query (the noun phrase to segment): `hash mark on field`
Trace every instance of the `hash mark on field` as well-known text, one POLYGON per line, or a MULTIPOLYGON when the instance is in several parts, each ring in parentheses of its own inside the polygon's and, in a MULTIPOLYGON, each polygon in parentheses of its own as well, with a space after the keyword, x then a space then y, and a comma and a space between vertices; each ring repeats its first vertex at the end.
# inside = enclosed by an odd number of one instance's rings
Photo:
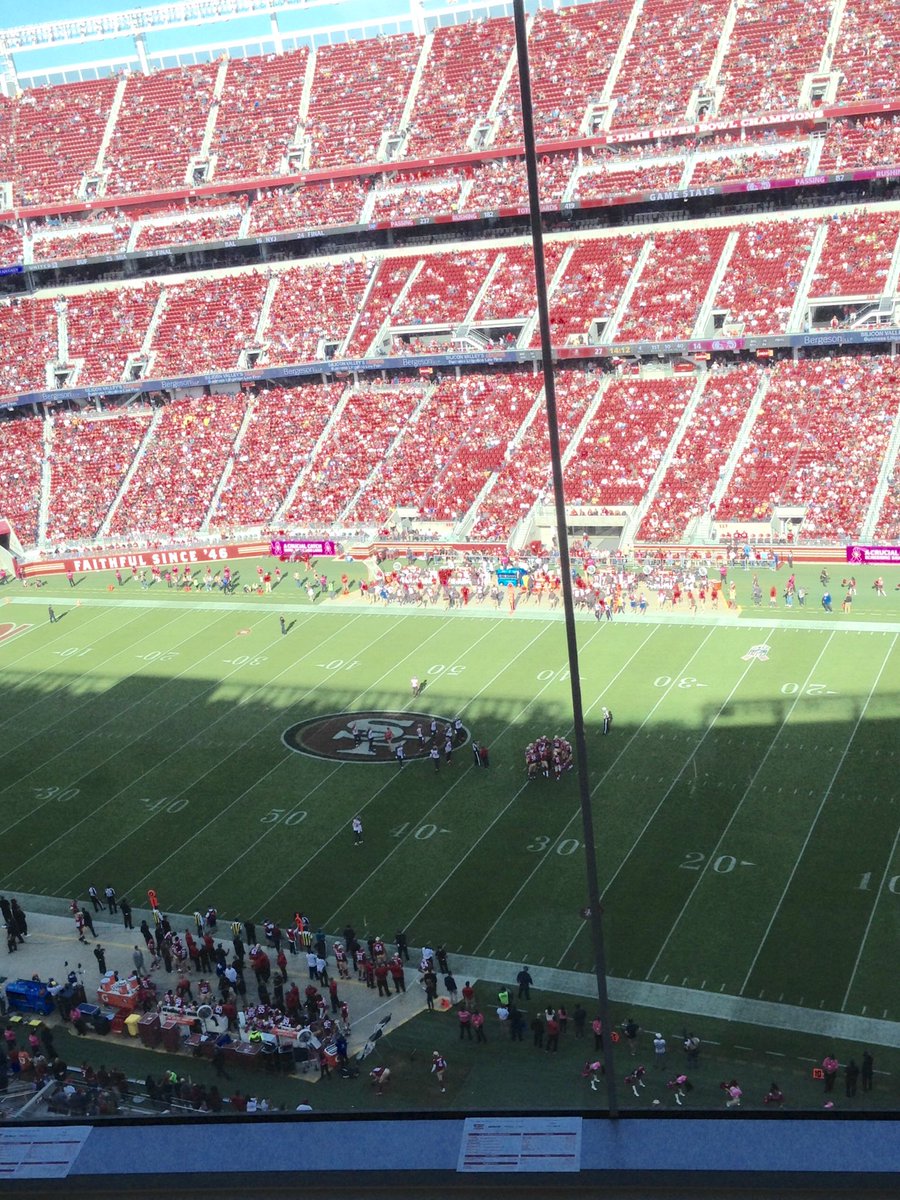
POLYGON ((735 1044, 734 1048, 738 1050, 745 1051, 752 1051, 752 1048, 747 1046, 743 1046, 735 1044))
POLYGON ((670 977, 668 973, 667 973, 662 981, 664 985, 668 980, 669 978, 670 977))
POLYGON ((704 979, 701 984, 700 987, 701 990, 705 989, 706 983, 706 979, 704 979))
POLYGON ((538 965, 542 965, 545 960, 545 956, 542 956, 540 960, 538 965))
POLYGON ((764 1051, 767 1055, 781 1057, 786 1057, 785 1053, 768 1050, 764 1051))

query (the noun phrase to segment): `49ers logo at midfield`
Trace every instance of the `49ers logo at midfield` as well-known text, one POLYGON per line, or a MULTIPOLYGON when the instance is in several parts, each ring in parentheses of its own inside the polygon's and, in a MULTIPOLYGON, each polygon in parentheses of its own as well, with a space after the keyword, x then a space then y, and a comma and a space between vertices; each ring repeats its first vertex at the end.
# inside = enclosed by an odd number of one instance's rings
POLYGON ((309 756, 337 761, 365 763, 394 763, 398 745, 402 745, 406 761, 428 758, 432 745, 437 746, 442 755, 448 738, 452 741, 454 750, 461 748, 469 741, 469 731, 464 727, 458 734, 454 729, 453 719, 429 713, 376 710, 364 710, 354 713, 340 713, 311 718, 293 725, 282 733, 282 740, 289 750, 309 756))

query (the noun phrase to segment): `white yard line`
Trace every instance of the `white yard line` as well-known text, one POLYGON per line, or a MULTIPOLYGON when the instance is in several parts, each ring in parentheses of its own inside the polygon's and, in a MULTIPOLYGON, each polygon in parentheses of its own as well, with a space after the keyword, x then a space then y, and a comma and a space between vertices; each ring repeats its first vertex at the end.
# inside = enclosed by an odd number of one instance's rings
MULTIPOLYGON (((431 902, 447 881, 455 872, 462 863, 472 852, 484 837, 497 822, 507 811, 529 785, 527 781, 517 791, 510 802, 499 812, 494 820, 482 833, 478 839, 467 852, 463 859, 461 859, 450 873, 445 878, 439 888, 434 891, 425 903, 413 916, 409 918, 406 924, 409 925, 417 918, 427 905, 431 903, 431 902)), ((630 664, 641 651, 650 639, 652 637, 653 631, 645 638, 643 640, 637 648, 630 656, 626 662, 619 670, 606 686, 607 690, 630 664)), ((587 713, 599 702, 602 695, 602 688, 596 700, 584 711, 587 713)), ((586 648, 586 646, 581 648, 580 652, 586 648)), ((541 695, 540 691, 537 695, 541 695)), ((533 700, 529 702, 529 704, 534 701, 533 700)), ((586 644, 589 645, 590 641, 586 644)), ((484 936, 487 937, 488 933, 484 936)), ((537 697, 532 698, 536 699, 537 697)))
MULTIPOLYGON (((604 887, 602 897, 606 894, 634 852, 662 808, 683 773, 692 762, 716 721, 742 683, 755 660, 751 660, 702 735, 664 793, 613 874, 604 887)), ((711 631, 681 670, 672 677, 673 681, 650 711, 623 751, 627 750, 660 704, 677 685, 677 681, 686 671, 697 654, 702 650, 713 631, 711 631)), ((558 961, 560 964, 585 926, 580 923, 558 961)), ((620 754, 613 763, 598 784, 596 790, 616 764, 620 754)), ((570 820, 569 825, 575 818, 576 814, 570 820)))
MULTIPOLYGON (((60 723, 69 724, 73 716, 86 706, 96 704, 97 696, 91 695, 80 703, 66 708, 60 717, 48 724, 42 724, 40 730, 12 745, 0 755, 0 761, 8 755, 18 752, 27 741, 46 738, 47 733, 60 723)), ((134 647, 146 638, 139 638, 99 661, 91 660, 80 673, 93 675, 123 654, 133 653, 134 647)), ((25 723, 23 719, 33 708, 46 708, 46 696, 40 696, 37 700, 17 710, 14 716, 0 723, 0 730, 9 723, 15 723, 20 730, 25 723)), ((170 629, 185 613, 177 614, 158 629, 147 635, 147 638, 157 636, 170 629)), ((45 668, 28 677, 29 689, 44 675, 56 668, 59 664, 49 664, 45 668)), ((117 682, 121 683, 138 675, 143 668, 143 664, 138 669, 120 677, 117 682)), ((141 621, 143 614, 138 614, 120 628, 124 630, 135 621, 141 621)), ((82 632, 89 622, 78 626, 76 636, 83 642, 82 632)), ((12 669, 19 664, 3 663, 4 669, 12 669)), ((73 674, 64 677, 74 682, 78 676, 73 674)), ((108 631, 103 628, 104 637, 108 631)), ((97 615, 98 621, 102 614, 97 615)))
POLYGON ((740 994, 743 995, 758 960, 781 909, 820 817, 829 798, 835 782, 842 768, 854 739, 897 641, 898 635, 895 634, 864 703, 812 822, 789 877, 757 949, 740 989, 740 994))
MULTIPOLYGON (((101 804, 89 809, 83 818, 69 826, 64 832, 50 842, 44 844, 41 849, 27 859, 17 865, 16 870, 20 870, 35 859, 41 857, 53 846, 69 837, 72 832, 88 821, 94 820, 99 813, 121 795, 129 788, 175 756, 196 740, 205 736, 218 724, 234 713, 230 710, 225 712, 209 725, 200 730, 183 743, 164 758, 153 763, 153 765, 136 777, 129 779, 125 787, 120 789, 101 804)), ((176 708, 168 711, 164 717, 153 725, 140 731, 137 737, 115 753, 120 754, 145 737, 148 732, 169 720, 184 709, 197 704, 197 696, 176 708)), ((223 647, 219 646, 176 676, 165 681, 161 686, 167 686, 182 675, 195 668, 199 662, 203 662, 213 654, 222 652, 223 647)), ((247 695, 251 696, 264 691, 271 686, 272 682, 291 669, 299 659, 289 664, 271 680, 254 689, 247 695)), ((304 658, 311 654, 317 654, 326 643, 334 637, 343 636, 346 632, 346 627, 342 627, 326 639, 310 649, 304 658)), ((241 668, 235 667, 226 674, 214 680, 207 690, 211 692, 218 688, 241 668)), ((270 650, 280 643, 280 634, 276 639, 260 649, 264 651, 270 650)), ((97 768, 93 766, 81 776, 69 783, 76 783, 85 778, 97 768)), ((99 860, 95 859, 91 863, 83 864, 81 869, 85 870, 99 860)), ((139 825, 131 829, 132 834, 147 822, 143 822, 139 825)), ((35 810, 24 819, 31 819, 38 810, 35 810)), ((152 813, 148 820, 152 819, 152 813)), ((69 753, 65 751, 60 754, 69 753)))
POLYGON ((707 876, 709 865, 715 861, 726 837, 747 799, 751 794, 757 779, 765 766, 774 748, 785 729, 790 718, 801 700, 806 698, 805 691, 814 677, 820 663, 832 640, 833 633, 825 642, 813 665, 807 674, 804 684, 787 710, 780 725, 770 741, 714 848, 708 856, 691 889, 650 967, 645 978, 650 979, 665 951, 676 929, 682 920, 698 889, 707 876))
MULTIPOLYGON (((382 860, 378 865, 378 866, 368 873, 364 880, 347 896, 341 901, 342 906, 349 904, 349 900, 353 900, 354 896, 361 892, 362 888, 375 877, 383 870, 385 865, 397 852, 409 839, 413 834, 413 829, 410 829, 409 832, 400 839, 398 839, 397 844, 382 860)), ((536 634, 528 644, 521 649, 511 661, 505 662, 498 672, 482 686, 475 694, 472 698, 473 701, 480 696, 482 691, 484 691, 491 686, 492 683, 501 676, 504 672, 509 670, 511 663, 521 658, 523 654, 527 654, 529 649, 531 648, 541 635, 542 634, 536 634)), ((425 813, 420 820, 424 820, 424 818, 432 815, 432 812, 437 809, 443 804, 445 799, 449 797, 451 793, 458 784, 461 784, 462 780, 471 772, 476 768, 470 766, 462 775, 458 776, 446 790, 443 795, 438 798, 425 813)), ((501 737, 513 727, 514 727, 519 717, 529 709, 532 705, 544 692, 552 683, 557 681, 553 679, 548 679, 546 683, 532 696, 526 705, 517 713, 515 721, 508 721, 499 735, 501 737)), ((510 806, 510 804, 514 804, 517 796, 521 793, 521 787, 520 789, 505 807, 498 815, 488 828, 480 835, 482 836, 493 826, 510 806)), ((337 918, 337 914, 341 912, 340 908, 337 908, 331 915, 325 923, 327 925, 337 918)), ((588 638, 587 647, 594 639, 598 630, 595 630, 593 635, 588 638)), ((474 850, 474 846, 479 845, 477 840, 467 853, 466 857, 474 850)), ((415 916, 419 916, 417 912, 415 916)), ((414 822, 417 824, 421 822, 414 822)), ((452 876, 452 871, 450 873, 452 876)))
MULTIPOLYGON (((423 647, 441 631, 436 630, 426 638, 416 643, 414 647, 402 658, 392 663, 388 669, 377 679, 371 683, 350 702, 351 706, 358 703, 368 695, 371 690, 389 676, 395 675, 401 664, 409 659, 414 655, 418 655, 423 647)), ((278 825, 267 829, 247 847, 223 870, 218 872, 215 878, 208 884, 207 888, 213 885, 217 880, 230 872, 242 859, 259 845, 278 825)), ((222 814, 218 812, 215 817, 203 827, 195 832, 187 842, 181 844, 175 852, 152 869, 156 871, 179 852, 205 829, 217 823, 220 819, 222 814)), ((383 785, 377 789, 373 795, 358 810, 360 814, 379 796, 398 778, 397 772, 392 768, 387 779, 383 785)), ((466 647, 464 652, 456 657, 450 665, 454 665, 464 656, 474 650, 477 645, 492 634, 494 630, 487 630, 481 637, 466 647)), ((338 763, 320 783, 306 795, 311 795, 342 768, 352 764, 346 761, 338 763)), ((305 869, 320 850, 341 833, 346 834, 346 829, 341 827, 307 860, 299 870, 305 869)), ((226 812, 256 788, 261 781, 257 780, 240 796, 235 799, 224 811, 226 812)), ((266 775, 265 779, 276 769, 292 759, 292 754, 289 753, 288 758, 280 760, 266 775)), ((202 890, 186 902, 189 906, 206 888, 202 890)), ((317 690, 316 686, 310 689, 310 692, 317 690)), ((267 903, 273 896, 266 899, 267 903)), ((145 875, 144 879, 149 878, 145 875)))
MULTIPOLYGON (((173 796, 175 800, 195 788, 200 782, 237 755, 266 729, 290 719, 283 711, 278 711, 270 721, 253 729, 247 738, 233 745, 224 757, 216 760, 208 769, 173 796)), ((258 777, 246 792, 234 799, 177 846, 175 850, 134 883, 129 890, 135 891, 140 884, 152 878, 152 874, 173 858, 204 832, 216 824, 240 802, 244 795, 256 788, 261 781, 258 777)), ((297 663, 311 654, 318 654, 333 637, 346 636, 346 628, 342 628, 314 646, 300 659, 287 664, 276 676, 252 690, 248 697, 264 692, 282 675, 296 667, 297 663)), ((228 711, 209 725, 199 731, 165 758, 154 764, 138 778, 143 778, 180 753, 193 742, 207 737, 211 729, 234 714, 228 711)), ((158 814, 150 813, 145 820, 129 830, 112 846, 106 848, 100 856, 80 868, 79 875, 126 841, 152 820, 158 814)), ((265 779, 294 758, 292 751, 288 751, 266 772, 265 779)), ((317 690, 319 684, 314 684, 297 697, 297 704, 317 690)), ((133 780, 111 798, 110 802, 118 797, 138 780, 133 780)), ((393 631, 389 630, 368 644, 368 649, 393 631)), ((73 882, 79 876, 74 876, 65 883, 73 882)), ((273 645, 280 643, 280 636, 273 645)))
POLYGON ((900 827, 898 827, 891 850, 887 858, 880 885, 876 893, 872 908, 846 990, 841 1007, 841 1011, 845 1012, 855 978, 875 916, 879 900, 886 888, 889 872, 900 841, 900 827))
MULTIPOLYGON (((25 780, 42 771, 58 759, 65 759, 84 743, 96 741, 99 733, 107 726, 118 721, 135 707, 145 704, 149 698, 192 671, 200 664, 223 650, 220 645, 201 658, 196 660, 176 675, 165 678, 140 699, 116 711, 114 715, 94 726, 79 739, 48 757, 41 759, 32 770, 0 788, 0 795, 14 787, 20 786, 25 780)), ((176 713, 196 702, 195 698, 168 712, 157 724, 143 729, 120 749, 119 753, 138 743, 150 730, 163 723, 176 713)), ((4 832, 8 832, 24 821, 31 820, 45 807, 57 801, 50 800, 29 811, 6 827, 4 832)), ((80 776, 67 781, 67 787, 79 783, 97 768, 93 767, 80 776)), ((196 631, 175 645, 173 650, 195 639, 196 631)), ((214 690, 227 676, 223 676, 212 684, 209 690, 214 690)))

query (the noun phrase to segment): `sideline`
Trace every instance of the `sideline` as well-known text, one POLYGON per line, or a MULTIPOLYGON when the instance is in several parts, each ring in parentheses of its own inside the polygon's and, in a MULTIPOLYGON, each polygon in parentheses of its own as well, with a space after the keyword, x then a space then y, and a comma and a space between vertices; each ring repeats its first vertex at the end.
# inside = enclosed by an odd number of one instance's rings
MULTIPOLYGON (((610 999, 616 1003, 664 1010, 699 1018, 710 1018, 888 1048, 900 1049, 900 1023, 743 997, 611 976, 608 980, 610 999)), ((53 934, 50 945, 30 938, 16 955, 4 958, 4 968, 15 971, 21 961, 29 974, 36 970, 58 976, 61 971, 60 958, 67 954, 71 962, 81 956, 90 961, 91 946, 83 947, 75 940, 70 918, 59 915, 66 906, 65 899, 18 893, 18 897, 27 915, 40 914, 38 940, 48 928, 53 934)), ((507 982, 510 987, 522 962, 463 955, 450 951, 451 962, 456 980, 507 982)), ((595 999, 596 979, 591 973, 528 965, 536 989, 595 999)), ((415 961, 419 948, 409 947, 413 959, 407 969, 408 992, 389 1001, 393 1020, 398 1024, 422 1011, 422 996, 416 982, 415 961)), ((98 932, 111 934, 108 944, 127 951, 140 937, 137 926, 149 913, 134 906, 135 935, 126 946, 122 924, 105 921, 98 912, 98 932)), ((361 1014, 359 1005, 353 1015, 355 1032, 365 1036, 369 1012, 361 1014)), ((169 913, 175 928, 193 928, 192 915, 169 913)), ((220 916, 221 941, 229 942, 230 920, 220 916)), ((366 992, 377 1002, 371 990, 359 985, 358 1002, 366 992)), ((87 970, 93 976, 93 961, 87 970)))
MULTIPOLYGON (((562 607, 556 609, 517 607, 516 612, 471 604, 466 609, 421 608, 414 606, 363 604, 357 596, 345 602, 325 601, 318 603, 277 603, 270 599, 263 605, 224 597, 220 602, 203 601, 192 595, 161 600, 120 598, 113 600, 85 597, 80 604, 80 608, 103 607, 160 609, 172 604, 189 604, 192 611, 221 613, 224 606, 229 611, 255 614, 261 619, 275 619, 280 613, 303 614, 319 611, 330 614, 377 615, 383 617, 412 617, 489 619, 506 621, 522 619, 561 622, 565 619, 562 607)), ((900 634, 900 617, 895 621, 844 621, 837 612, 830 621, 817 618, 805 619, 798 614, 791 619, 772 617, 750 617, 744 610, 713 613, 659 612, 649 609, 644 615, 627 612, 617 615, 610 624, 646 625, 650 624, 698 627, 718 627, 769 630, 781 629, 900 634)), ((9 600, 10 605, 33 605, 46 609, 48 604, 71 604, 71 595, 53 595, 43 589, 40 597, 18 596, 9 600)), ((575 613, 576 621, 597 623, 593 613, 583 611, 575 613)))

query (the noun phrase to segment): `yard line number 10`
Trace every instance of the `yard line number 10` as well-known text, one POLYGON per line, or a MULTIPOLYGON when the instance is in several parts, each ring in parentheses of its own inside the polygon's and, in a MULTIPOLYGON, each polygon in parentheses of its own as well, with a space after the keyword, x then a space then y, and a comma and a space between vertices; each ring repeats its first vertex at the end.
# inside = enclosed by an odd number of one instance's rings
MULTIPOLYGON (((884 885, 887 891, 895 895, 900 895, 900 873, 886 880, 884 885)), ((871 891, 872 872, 865 872, 861 877, 857 890, 864 891, 871 891)))

